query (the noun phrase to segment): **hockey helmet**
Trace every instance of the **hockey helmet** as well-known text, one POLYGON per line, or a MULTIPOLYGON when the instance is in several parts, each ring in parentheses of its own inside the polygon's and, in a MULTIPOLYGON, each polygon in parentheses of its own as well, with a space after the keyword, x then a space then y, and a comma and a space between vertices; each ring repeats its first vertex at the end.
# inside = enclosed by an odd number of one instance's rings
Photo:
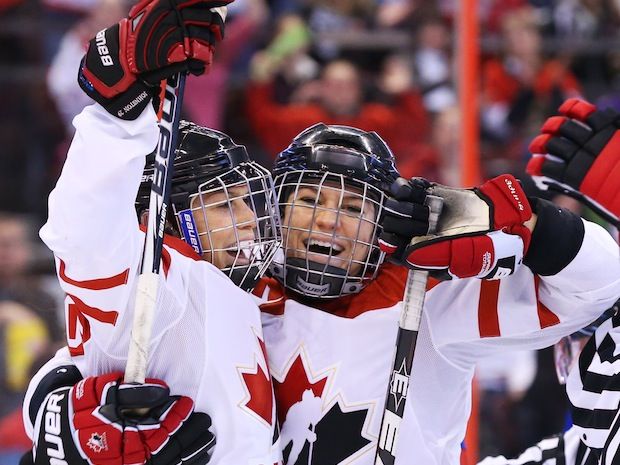
POLYGON ((358 292, 375 277, 384 257, 377 244, 377 238, 381 231, 379 220, 391 184, 399 176, 391 150, 378 134, 346 126, 319 123, 300 133, 287 148, 278 155, 272 170, 282 218, 283 239, 282 250, 272 262, 271 271, 286 287, 304 296, 315 298, 333 298, 358 292), (330 216, 331 225, 319 225, 321 216, 330 216))
MULTIPOLYGON (((231 138, 224 133, 181 120, 179 131, 179 147, 175 154, 170 197, 171 210, 168 216, 168 232, 179 236, 205 259, 217 266, 244 290, 251 290, 267 268, 280 244, 279 218, 272 178, 270 172, 250 159, 245 146, 235 144, 231 138)), ((147 159, 136 201, 136 209, 139 216, 149 208, 149 197, 154 171, 154 154, 150 154, 147 159)))

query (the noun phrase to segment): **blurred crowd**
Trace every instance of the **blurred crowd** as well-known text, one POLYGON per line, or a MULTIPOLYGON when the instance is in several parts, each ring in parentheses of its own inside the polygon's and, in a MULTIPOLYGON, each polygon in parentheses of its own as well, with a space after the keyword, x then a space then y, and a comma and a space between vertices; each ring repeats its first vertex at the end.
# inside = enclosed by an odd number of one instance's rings
MULTIPOLYGON (((225 36, 209 75, 188 78, 183 114, 186 119, 227 132, 267 166, 298 132, 316 122, 344 124, 377 131, 392 148, 403 176, 421 176, 450 185, 460 185, 458 79, 454 44, 461 2, 453 0, 236 0, 230 7, 225 36)), ((21 398, 31 373, 64 341, 63 297, 55 285, 52 259, 35 234, 45 220, 47 196, 59 174, 73 131, 71 120, 89 101, 76 84, 76 71, 88 39, 125 15, 131 5, 127 0, 0 0, 0 294, 0 463, 9 464, 28 446, 20 422, 21 398)), ((480 46, 479 119, 482 175, 485 179, 504 172, 521 175, 528 157, 527 146, 546 117, 567 97, 580 96, 620 111, 620 1, 612 0, 479 0, 480 46)), ((513 454, 547 434, 561 430, 566 420, 566 397, 555 379, 550 352, 515 354, 514 359, 483 365, 478 380, 481 391, 480 454, 513 454)), ((570 208, 579 208, 565 199, 558 199, 570 208)))

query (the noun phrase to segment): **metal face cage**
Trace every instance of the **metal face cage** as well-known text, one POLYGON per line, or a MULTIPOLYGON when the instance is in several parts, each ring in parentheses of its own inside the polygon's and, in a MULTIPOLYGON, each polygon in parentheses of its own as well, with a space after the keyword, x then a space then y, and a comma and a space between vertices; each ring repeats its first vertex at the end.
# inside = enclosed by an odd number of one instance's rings
POLYGON ((243 162, 230 170, 199 185, 197 192, 189 196, 189 208, 175 212, 178 224, 184 240, 193 247, 196 252, 231 278, 238 286, 247 291, 251 290, 266 271, 281 243, 279 216, 273 183, 270 172, 254 162, 243 162))
POLYGON ((282 253, 275 258, 271 269, 274 275, 279 278, 285 286, 303 295, 315 298, 332 298, 358 292, 376 276, 384 255, 379 248, 376 240, 381 230, 378 220, 381 216, 385 194, 381 190, 366 182, 353 179, 343 174, 306 169, 286 172, 275 178, 282 221, 282 253))

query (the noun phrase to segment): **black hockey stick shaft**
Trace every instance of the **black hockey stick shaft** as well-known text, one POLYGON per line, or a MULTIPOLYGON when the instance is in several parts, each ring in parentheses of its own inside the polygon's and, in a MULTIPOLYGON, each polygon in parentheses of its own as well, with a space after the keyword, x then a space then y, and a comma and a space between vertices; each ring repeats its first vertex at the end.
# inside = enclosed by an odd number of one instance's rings
POLYGON ((148 359, 148 348, 151 335, 157 292, 161 259, 173 168, 173 162, 178 143, 178 131, 186 74, 180 73, 167 79, 160 107, 159 136, 157 147, 155 152, 154 171, 150 196, 148 222, 137 287, 134 317, 124 381, 128 383, 144 383, 148 359))
MULTIPOLYGON (((407 397, 411 391, 409 387, 413 360, 421 321, 428 276, 428 271, 415 270, 408 273, 398 331, 393 366, 390 377, 375 458, 375 465, 394 465, 396 458, 396 450, 399 438, 400 426, 404 414, 407 397)), ((442 207, 443 201, 440 197, 428 195, 425 201, 430 210, 429 221, 429 234, 434 233, 442 207)))

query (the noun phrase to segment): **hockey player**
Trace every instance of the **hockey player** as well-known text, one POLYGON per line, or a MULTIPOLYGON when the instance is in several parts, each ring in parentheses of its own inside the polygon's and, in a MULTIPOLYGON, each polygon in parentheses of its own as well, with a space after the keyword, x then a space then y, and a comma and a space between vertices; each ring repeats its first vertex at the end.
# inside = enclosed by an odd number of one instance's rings
MULTIPOLYGON (((396 463, 457 465, 470 407, 470 386, 476 360, 506 350, 547 346, 596 318, 618 296, 620 280, 618 249, 607 233, 601 228, 540 200, 527 200, 514 178, 501 176, 484 184, 477 190, 456 190, 451 193, 490 206, 491 232, 444 237, 413 248, 401 244, 409 244, 408 237, 425 234, 428 228, 427 211, 422 205, 428 183, 404 183, 398 178, 390 151, 377 135, 348 127, 317 125, 302 133, 278 158, 274 170, 283 220, 283 252, 272 267, 275 278, 263 278, 254 291, 263 301, 263 328, 274 384, 284 457, 291 464, 369 464, 373 463, 407 269, 391 264, 381 264, 382 256, 377 240, 383 226, 382 243, 393 244, 400 262, 413 263, 453 279, 429 283, 424 321, 419 336, 410 388, 404 391, 393 388, 392 395, 408 396, 396 463), (397 200, 388 198, 393 182, 401 187, 397 200), (506 275, 500 280, 458 278, 506 275), (529 204, 533 204, 537 215, 533 221, 529 204), (604 268, 608 272, 602 277, 595 271, 604 268)), ((458 216, 462 209, 451 209, 458 216)))
MULTIPOLYGON (((572 406, 573 427, 566 432, 544 440, 524 452, 520 457, 509 460, 503 457, 487 458, 479 465, 543 465, 555 463, 569 465, 607 465, 620 463, 620 366, 617 358, 620 317, 618 313, 619 300, 611 310, 611 316, 600 323, 579 354, 578 362, 571 365, 565 362, 560 371, 572 406)), ((612 109, 598 110, 593 104, 577 99, 569 99, 559 109, 560 115, 549 118, 543 126, 541 134, 535 138, 530 147, 533 156, 526 168, 539 187, 572 196, 583 202, 616 227, 620 226, 620 114, 612 109)))
MULTIPOLYGON (((381 262, 378 235, 385 251, 392 252, 396 261, 453 279, 429 283, 410 385, 406 391, 391 385, 391 394, 397 398, 408 397, 396 457, 396 464, 458 465, 470 406, 470 386, 476 361, 504 350, 543 348, 597 318, 620 295, 620 265, 617 246, 606 231, 540 199, 527 199, 514 177, 504 176, 488 181, 477 189, 452 191, 457 199, 469 196, 462 206, 482 200, 490 207, 490 231, 451 236, 449 231, 431 241, 409 247, 410 238, 428 232, 428 213, 423 203, 428 183, 398 181, 389 149, 377 135, 352 128, 317 125, 303 132, 277 158, 273 172, 282 215, 283 253, 272 266, 275 279, 264 279, 254 291, 263 298, 263 327, 275 390, 284 459, 292 464, 372 464, 374 459, 407 268, 381 262), (390 185, 401 186, 395 198, 391 198, 390 185)), ((456 218, 466 210, 450 208, 456 218)))
POLYGON ((170 225, 184 239, 166 238, 155 312, 148 373, 154 378, 139 386, 122 384, 132 324, 136 282, 144 239, 137 220, 135 200, 140 212, 146 206, 153 164, 143 172, 146 154, 152 152, 158 140, 157 120, 151 101, 160 79, 184 70, 199 75, 210 62, 215 43, 223 34, 223 18, 214 9, 227 1, 171 2, 164 0, 145 0, 132 9, 128 18, 94 37, 78 74, 81 87, 99 103, 86 108, 75 120, 76 132, 61 176, 49 200, 49 218, 39 234, 56 256, 59 281, 66 294, 68 347, 60 351, 31 383, 25 403, 24 422, 35 443, 34 454, 25 456, 24 463, 89 464, 202 464, 208 461, 224 464, 274 464, 280 462, 272 387, 267 368, 259 311, 252 297, 234 284, 251 289, 278 246, 278 222, 270 173, 249 160, 245 147, 235 145, 227 135, 188 123, 182 125, 172 184, 170 225), (148 415, 131 416, 135 408, 148 408, 148 415))

